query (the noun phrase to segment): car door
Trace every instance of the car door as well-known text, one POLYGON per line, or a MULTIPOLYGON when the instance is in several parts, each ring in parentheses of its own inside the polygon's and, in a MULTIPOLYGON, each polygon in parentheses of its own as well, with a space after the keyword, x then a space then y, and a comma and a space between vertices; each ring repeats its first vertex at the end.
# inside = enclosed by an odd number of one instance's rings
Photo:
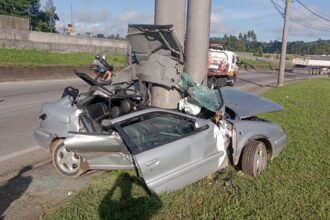
POLYGON ((84 160, 83 164, 81 168, 84 170, 96 169, 99 170, 115 170, 130 169, 134 169, 134 165, 131 154, 130 154, 118 133, 114 132, 108 134, 96 133, 74 132, 70 132, 64 143, 67 149, 71 151, 75 152, 81 155, 84 160))
POLYGON ((222 165, 225 157, 224 146, 219 148, 217 145, 217 138, 214 131, 217 129, 211 121, 183 116, 184 115, 165 112, 154 112, 138 116, 120 124, 121 135, 130 145, 135 163, 141 175, 149 188, 158 193, 165 191, 171 191, 179 189, 202 178, 215 171, 222 165))

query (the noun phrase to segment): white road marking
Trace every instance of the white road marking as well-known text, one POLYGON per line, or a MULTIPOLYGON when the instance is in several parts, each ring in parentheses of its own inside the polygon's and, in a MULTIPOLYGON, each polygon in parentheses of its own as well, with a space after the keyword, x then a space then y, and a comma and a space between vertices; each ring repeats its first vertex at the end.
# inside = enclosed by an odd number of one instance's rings
POLYGON ((33 151, 42 149, 46 150, 45 149, 39 146, 32 146, 34 147, 27 148, 23 150, 18 151, 5 155, 1 157, 0 158, 0 162, 6 161, 7 160, 12 159, 19 156, 29 153, 33 151))

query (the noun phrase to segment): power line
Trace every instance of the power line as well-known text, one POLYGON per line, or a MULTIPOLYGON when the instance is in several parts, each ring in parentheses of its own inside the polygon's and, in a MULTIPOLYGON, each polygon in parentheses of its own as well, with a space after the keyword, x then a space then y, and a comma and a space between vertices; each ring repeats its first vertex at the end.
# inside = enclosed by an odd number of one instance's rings
POLYGON ((317 12, 315 11, 310 7, 304 4, 299 0, 296 0, 298 3, 310 12, 316 16, 322 19, 330 22, 330 19, 326 18, 322 16, 317 12))
MULTIPOLYGON (((325 29, 325 31, 328 31, 330 27, 330 23, 324 20, 318 21, 317 25, 315 22, 315 18, 311 18, 310 15, 312 14, 307 14, 296 10, 292 10, 293 13, 292 13, 291 17, 295 18, 296 23, 299 22, 299 24, 305 24, 309 26, 314 26, 318 28, 325 29), (295 14, 297 15, 294 15, 295 14)), ((301 6, 300 4, 299 6, 301 6)), ((313 14, 312 15, 313 17, 313 14)))
POLYGON ((290 17, 290 21, 291 21, 298 24, 310 27, 311 28, 326 32, 330 32, 330 29, 325 29, 325 27, 320 26, 313 24, 300 20, 295 17, 290 17))
POLYGON ((283 10, 284 9, 280 8, 279 4, 273 0, 271 0, 272 3, 274 7, 283 18, 284 18, 284 13, 282 12, 283 10))
MULTIPOLYGON (((321 26, 313 23, 309 23, 312 22, 295 16, 291 16, 290 18, 290 22, 291 21, 298 24, 306 26, 311 28, 316 29, 321 31, 330 32, 330 29, 326 28, 328 27, 321 26)), ((276 1, 275 0, 271 0, 271 1, 273 5, 280 15, 284 18, 284 8, 276 1)))

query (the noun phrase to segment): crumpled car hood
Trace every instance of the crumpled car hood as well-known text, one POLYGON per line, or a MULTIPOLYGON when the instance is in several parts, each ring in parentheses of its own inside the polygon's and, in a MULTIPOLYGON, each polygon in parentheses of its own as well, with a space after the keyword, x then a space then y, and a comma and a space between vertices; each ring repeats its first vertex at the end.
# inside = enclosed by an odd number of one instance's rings
POLYGON ((132 49, 135 53, 139 61, 143 57, 147 57, 161 49, 171 51, 174 59, 176 58, 180 63, 184 63, 183 57, 183 53, 182 48, 176 37, 175 33, 173 31, 173 25, 146 25, 132 24, 128 26, 128 33, 127 38, 130 44, 132 49))
POLYGON ((132 52, 134 52, 137 62, 128 66, 119 73, 114 75, 112 79, 112 85, 129 82, 133 80, 138 80, 162 85, 168 88, 175 87, 180 79, 180 75, 183 69, 184 58, 182 48, 175 35, 173 29, 173 25, 129 25, 127 38, 130 44, 132 52))
POLYGON ((236 119, 241 119, 253 116, 264 113, 268 113, 283 110, 283 107, 274 102, 264 98, 260 96, 254 95, 250 93, 240 91, 236 89, 226 87, 221 89, 221 91, 225 106, 226 106, 233 110, 236 114, 236 119))

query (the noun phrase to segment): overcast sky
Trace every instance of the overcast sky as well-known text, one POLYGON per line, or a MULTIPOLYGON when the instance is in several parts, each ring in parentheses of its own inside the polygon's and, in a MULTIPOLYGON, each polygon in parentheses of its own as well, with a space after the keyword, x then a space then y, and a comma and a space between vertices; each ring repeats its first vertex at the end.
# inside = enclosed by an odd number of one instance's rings
MULTIPOLYGON (((71 22, 71 3, 73 10, 73 19, 74 27, 77 33, 82 33, 91 32, 95 34, 99 33, 107 35, 119 33, 122 36, 126 36, 127 24, 139 23, 152 24, 154 16, 154 0, 54 0, 56 11, 60 19, 57 23, 57 30, 61 32, 64 26, 71 22)), ((273 6, 270 0, 212 0, 211 31, 211 36, 222 36, 226 33, 236 35, 252 30, 256 32, 258 39, 262 41, 281 40, 283 19, 273 6)), ((329 32, 320 31, 291 22, 289 36, 289 41, 298 40, 311 41, 319 39, 330 39, 330 23, 316 16, 311 13, 302 7, 295 1, 292 6, 292 15, 298 18, 305 19, 305 22, 311 23, 319 27, 326 28, 329 32)), ((330 0, 299 0, 304 4, 311 7, 322 16, 330 20, 330 0)), ((284 0, 274 0, 283 5, 284 0)), ((46 0, 41 1, 43 6, 46 0)))

